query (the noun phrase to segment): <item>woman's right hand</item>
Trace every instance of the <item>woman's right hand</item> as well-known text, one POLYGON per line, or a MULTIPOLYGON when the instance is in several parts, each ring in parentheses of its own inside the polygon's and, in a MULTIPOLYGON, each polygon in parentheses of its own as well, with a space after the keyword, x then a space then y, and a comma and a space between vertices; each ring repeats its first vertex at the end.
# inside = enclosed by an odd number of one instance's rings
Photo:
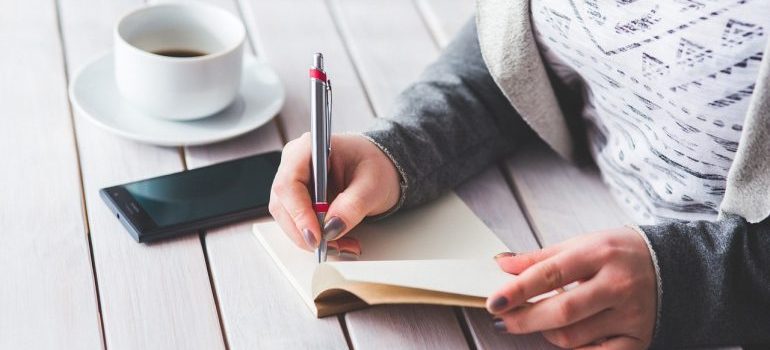
MULTIPOLYGON (((328 239, 333 240, 339 239, 367 216, 377 215, 385 212, 397 205, 400 195, 400 184, 398 171, 391 160, 373 143, 361 135, 346 134, 333 135, 331 141, 329 194, 331 199, 323 231, 328 239)), ((286 144, 283 150, 281 162, 271 189, 269 211, 287 235, 301 248, 312 250, 317 247, 322 231, 312 207, 310 190, 312 186, 311 161, 311 138, 308 132, 286 144)))

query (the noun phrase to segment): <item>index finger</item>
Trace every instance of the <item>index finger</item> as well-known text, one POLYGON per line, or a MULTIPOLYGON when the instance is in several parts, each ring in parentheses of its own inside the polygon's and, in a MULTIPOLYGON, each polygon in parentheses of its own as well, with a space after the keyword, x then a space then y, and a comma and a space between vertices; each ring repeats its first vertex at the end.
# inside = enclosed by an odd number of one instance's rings
POLYGON ((305 184, 295 180, 283 182, 274 187, 274 191, 279 198, 279 201, 299 231, 309 230, 315 238, 315 243, 319 242, 321 231, 321 227, 312 204, 311 198, 307 187, 305 184))
POLYGON ((539 295, 555 290, 575 281, 589 277, 596 273, 599 269, 598 259, 594 258, 590 251, 584 248, 566 248, 566 249, 540 262, 536 263, 527 269, 512 281, 490 296, 487 301, 487 310, 494 314, 500 314, 524 303, 528 300, 539 295))
MULTIPOLYGON (((314 236, 312 241, 316 243, 320 241, 321 228, 311 201, 309 184, 310 180, 310 139, 307 133, 291 142, 285 147, 279 167, 276 174, 272 189, 276 196, 277 201, 283 208, 299 232, 309 231, 314 236)), ((316 248, 312 242, 307 241, 311 248, 316 248)))
POLYGON ((310 140, 309 134, 305 133, 299 138, 287 144, 283 150, 280 163, 276 173, 276 179, 294 179, 306 184, 310 183, 311 173, 311 163, 310 140))

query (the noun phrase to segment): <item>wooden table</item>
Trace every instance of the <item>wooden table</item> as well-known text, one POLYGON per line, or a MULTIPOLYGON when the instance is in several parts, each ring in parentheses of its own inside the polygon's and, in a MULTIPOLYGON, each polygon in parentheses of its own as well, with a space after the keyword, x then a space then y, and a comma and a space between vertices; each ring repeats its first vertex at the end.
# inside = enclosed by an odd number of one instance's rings
MULTIPOLYGON (((203 147, 160 148, 124 140, 95 127, 71 109, 66 87, 74 71, 96 55, 111 50, 113 25, 121 14, 142 4, 141 0, 100 1, 90 0, 28 1, 0 0, 0 104, 4 111, 0 119, 0 220, 2 227, 0 247, 0 348, 147 349, 155 348, 322 349, 448 349, 551 348, 539 335, 523 336, 500 335, 493 330, 490 316, 484 310, 428 306, 377 307, 319 320, 312 317, 291 286, 251 235, 249 222, 152 245, 136 244, 98 197, 98 190, 106 186, 201 166, 277 148, 308 130, 307 70, 312 52, 323 51, 335 80, 335 131, 362 131, 375 118, 386 115, 396 94, 411 83, 473 13, 474 0, 242 0, 208 0, 241 16, 249 32, 249 51, 270 61, 287 87, 287 101, 280 115, 270 124, 235 140, 203 147)), ((620 225, 626 221, 592 168, 577 168, 559 160, 541 145, 528 148, 516 156, 490 168, 458 188, 457 192, 513 251, 527 251, 563 240, 581 232, 620 225)))

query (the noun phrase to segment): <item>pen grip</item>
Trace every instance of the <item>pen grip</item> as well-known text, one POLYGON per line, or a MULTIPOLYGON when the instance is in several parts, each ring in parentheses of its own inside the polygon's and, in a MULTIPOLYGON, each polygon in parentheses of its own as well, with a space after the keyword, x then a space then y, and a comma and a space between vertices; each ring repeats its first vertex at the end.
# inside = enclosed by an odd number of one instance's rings
POLYGON ((328 212, 329 204, 326 202, 316 202, 312 204, 312 206, 315 212, 321 214, 319 213, 324 213, 328 212))

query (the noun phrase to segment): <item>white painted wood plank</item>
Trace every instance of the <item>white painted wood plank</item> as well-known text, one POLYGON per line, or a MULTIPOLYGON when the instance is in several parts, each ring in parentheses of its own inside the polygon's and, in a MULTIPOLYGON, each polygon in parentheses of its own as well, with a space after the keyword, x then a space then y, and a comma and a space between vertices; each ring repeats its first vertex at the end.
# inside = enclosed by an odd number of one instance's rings
POLYGON ((523 207, 542 243, 546 246, 585 233, 597 230, 618 227, 631 222, 615 202, 599 175, 597 169, 591 164, 577 166, 561 159, 541 142, 536 142, 525 146, 506 163, 508 167, 523 207))
MULTIPOLYGON (((98 189, 127 181, 183 170, 178 148, 160 148, 127 141, 98 129, 76 113, 76 129, 79 145, 90 228, 102 309, 106 345, 110 348, 139 348, 146 349, 161 348, 210 349, 225 348, 199 236, 193 235, 165 242, 148 245, 135 243, 98 197, 98 189)), ((63 0, 60 4, 63 33, 70 74, 94 55, 110 50, 113 24, 117 17, 128 9, 141 4, 140 2, 106 2, 86 0, 63 0)))
POLYGON ((317 319, 300 299, 292 286, 267 253, 256 241, 251 231, 251 221, 211 231, 206 234, 206 245, 212 277, 217 293, 222 320, 229 346, 233 349, 338 349, 348 348, 338 318, 332 317, 317 319))
POLYGON ((506 245, 511 251, 520 252, 533 250, 538 248, 538 243, 529 227, 525 217, 514 197, 500 170, 496 167, 491 167, 454 189, 463 200, 506 245))
POLYGON ((246 24, 253 35, 252 39, 260 56, 272 62, 286 89, 286 102, 281 114, 280 120, 286 140, 293 140, 309 130, 307 95, 309 91, 308 71, 312 63, 312 53, 321 52, 325 55, 326 67, 333 82, 334 106, 334 119, 332 127, 334 132, 362 130, 371 123, 372 117, 367 101, 356 74, 323 1, 317 0, 275 1, 269 0, 249 0, 240 2, 246 24))
POLYGON ((468 345, 451 307, 429 306, 396 305, 398 306, 379 306, 346 314, 348 329, 354 349, 373 349, 377 350, 408 349, 468 349, 468 345))
MULTIPOLYGON (((348 347, 338 318, 316 319, 301 300, 297 298, 294 289, 266 252, 257 243, 251 233, 251 223, 247 222, 209 231, 204 236, 210 271, 219 304, 220 315, 229 347, 233 349, 303 349, 308 348, 339 349, 348 347)), ((275 121, 257 130, 235 139, 217 144, 186 148, 185 154, 188 168, 194 168, 267 151, 280 150, 283 144, 275 121)), ((210 0, 210 2, 238 14, 237 5, 233 0, 210 0)), ((247 52, 252 52, 250 44, 247 52)))
POLYGON ((51 2, 0 1, 0 41, 3 53, 0 57, 0 94, 3 108, 0 114, 0 157, 3 163, 0 173, 0 222, 2 226, 0 252, 0 349, 57 348, 97 349, 102 347, 102 342, 97 300, 84 217, 76 151, 67 101, 66 82, 58 33, 55 4, 51 2))
POLYGON ((447 45, 458 31, 474 16, 476 0, 414 0, 439 45, 443 47, 447 45))
POLYGON ((376 1, 344 1, 330 0, 330 7, 356 67, 377 116, 386 116, 397 95, 411 83, 415 82, 426 66, 437 58, 439 53, 420 17, 415 6, 410 0, 376 1))
POLYGON ((557 350, 559 348, 547 342, 540 333, 517 336, 509 334, 502 334, 494 329, 491 315, 484 310, 476 309, 464 308, 463 312, 467 320, 474 342, 478 349, 511 349, 534 350, 557 350))

